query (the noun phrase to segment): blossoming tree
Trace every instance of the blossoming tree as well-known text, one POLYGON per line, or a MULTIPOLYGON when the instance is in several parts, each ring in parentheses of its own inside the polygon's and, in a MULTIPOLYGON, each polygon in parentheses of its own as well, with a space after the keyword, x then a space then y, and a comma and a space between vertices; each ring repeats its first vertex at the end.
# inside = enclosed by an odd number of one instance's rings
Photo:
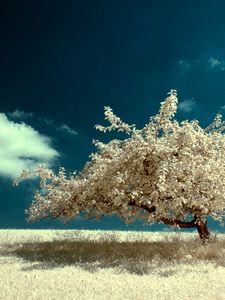
POLYGON ((110 107, 105 107, 105 118, 111 124, 107 128, 97 124, 95 128, 104 132, 116 129, 125 132, 129 137, 124 140, 113 139, 108 143, 103 143, 97 140, 92 140, 98 150, 89 156, 90 160, 86 163, 83 170, 77 174, 76 172, 67 176, 64 168, 60 168, 56 175, 52 170, 40 165, 35 172, 23 171, 20 177, 16 178, 13 184, 18 185, 19 181, 34 176, 40 177, 40 189, 35 192, 34 199, 29 209, 25 211, 28 216, 28 223, 49 217, 53 219, 58 218, 66 222, 77 216, 82 211, 86 212, 86 217, 100 219, 105 215, 115 213, 126 223, 132 223, 138 218, 147 223, 162 223, 183 228, 196 228, 203 243, 209 240, 210 235, 207 225, 206 216, 210 216, 216 220, 222 221, 224 216, 225 200, 225 138, 222 132, 225 128, 225 122, 221 121, 221 115, 217 114, 212 123, 205 129, 201 128, 196 120, 179 122, 173 119, 177 109, 177 90, 171 90, 167 98, 162 103, 158 114, 150 119, 143 129, 136 129, 135 125, 128 125, 115 115, 110 107))

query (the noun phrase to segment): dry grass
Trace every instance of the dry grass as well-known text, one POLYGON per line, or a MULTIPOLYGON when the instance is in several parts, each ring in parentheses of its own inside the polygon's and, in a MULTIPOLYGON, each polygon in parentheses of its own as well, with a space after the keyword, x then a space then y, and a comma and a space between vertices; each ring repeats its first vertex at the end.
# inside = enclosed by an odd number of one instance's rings
POLYGON ((149 300, 149 296, 153 300, 175 300, 181 299, 185 300, 196 299, 202 300, 209 299, 221 300, 225 299, 225 288, 224 284, 225 272, 224 263, 225 235, 218 233, 218 238, 214 237, 207 246, 202 246, 197 234, 168 233, 103 231, 51 230, 18 230, 1 230, 0 235, 0 250, 1 288, 0 299, 8 300, 15 299, 37 299, 41 300, 52 299, 116 300, 135 299, 149 300))
MULTIPOLYGON (((190 239, 186 241, 176 237, 159 241, 136 241, 132 242, 124 241, 123 242, 112 239, 101 241, 92 241, 88 240, 78 241, 74 241, 69 239, 40 242, 32 242, 20 243, 12 245, 6 245, 1 249, 0 254, 7 256, 16 256, 30 262, 36 262, 37 264, 30 267, 30 270, 35 269, 45 269, 61 267, 71 265, 78 266, 93 273, 97 270, 112 267, 118 269, 118 272, 127 272, 139 275, 149 274, 155 269, 167 264, 178 264, 188 260, 189 265, 201 260, 206 262, 208 261, 215 262, 215 266, 225 266, 225 240, 221 240, 214 236, 208 244, 203 246, 198 237, 190 239)), ((162 276, 168 276, 171 274, 163 272, 162 276)))

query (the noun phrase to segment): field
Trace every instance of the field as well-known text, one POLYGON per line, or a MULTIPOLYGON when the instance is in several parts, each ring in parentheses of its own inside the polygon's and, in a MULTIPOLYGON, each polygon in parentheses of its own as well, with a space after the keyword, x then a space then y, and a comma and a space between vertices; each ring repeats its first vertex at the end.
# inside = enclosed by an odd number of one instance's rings
POLYGON ((213 234, 211 242, 206 246, 201 245, 198 235, 193 233, 169 232, 153 232, 66 230, 0 230, 0 296, 0 300, 23 299, 85 299, 89 300, 96 299, 135 299, 140 300, 159 299, 221 299, 225 300, 225 236, 221 234, 213 234))

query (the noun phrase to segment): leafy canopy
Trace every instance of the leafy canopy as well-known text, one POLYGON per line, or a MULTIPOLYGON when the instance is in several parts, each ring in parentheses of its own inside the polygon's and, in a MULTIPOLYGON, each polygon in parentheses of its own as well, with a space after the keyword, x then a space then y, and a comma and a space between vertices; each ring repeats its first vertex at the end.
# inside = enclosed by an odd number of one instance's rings
POLYGON ((184 220, 189 214, 203 216, 209 215, 220 222, 224 216, 225 200, 225 138, 222 133, 225 122, 221 121, 221 115, 217 114, 212 123, 205 129, 200 127, 197 120, 179 122, 173 119, 176 112, 178 103, 176 90, 171 90, 164 102, 161 102, 159 113, 150 119, 143 129, 136 129, 135 125, 128 125, 115 115, 110 107, 104 107, 105 118, 111 124, 107 127, 96 125, 96 129, 104 132, 114 130, 122 131, 128 135, 128 139, 122 140, 114 139, 107 143, 103 143, 97 140, 92 140, 98 150, 89 156, 90 160, 85 165, 83 170, 78 174, 74 173, 67 176, 64 168, 60 168, 58 174, 41 164, 34 172, 24 170, 19 178, 15 179, 14 184, 18 185, 19 181, 36 176, 40 177, 40 189, 35 192, 34 199, 29 209, 25 211, 28 216, 28 222, 36 221, 46 217, 59 218, 66 222, 77 216, 81 211, 85 211, 88 218, 96 217, 98 219, 107 214, 115 213, 127 223, 132 223, 137 217, 148 223, 159 222, 166 218, 184 220))

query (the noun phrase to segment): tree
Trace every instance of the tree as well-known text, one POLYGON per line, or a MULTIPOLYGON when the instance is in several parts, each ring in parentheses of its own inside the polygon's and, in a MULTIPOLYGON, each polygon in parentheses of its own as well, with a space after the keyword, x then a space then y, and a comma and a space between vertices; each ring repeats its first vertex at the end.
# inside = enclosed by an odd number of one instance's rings
POLYGON ((28 215, 28 223, 49 217, 58 218, 66 222, 77 216, 81 211, 85 211, 87 219, 94 218, 101 219, 104 215, 116 213, 126 224, 134 222, 138 218, 147 223, 162 223, 183 228, 196 228, 202 243, 206 243, 210 237, 210 233, 207 227, 206 215, 221 222, 224 216, 225 200, 225 138, 222 132, 225 128, 225 122, 221 121, 221 115, 217 114, 212 123, 204 129, 200 127, 197 120, 179 122, 173 119, 176 112, 178 103, 176 90, 171 90, 167 98, 161 104, 159 114, 150 118, 148 123, 140 130, 136 129, 135 125, 128 125, 115 115, 110 107, 104 107, 106 120, 110 121, 110 126, 106 127, 97 124, 95 128, 104 132, 116 129, 127 134, 128 138, 124 140, 114 139, 107 143, 103 143, 97 140, 92 140, 98 150, 89 156, 90 160, 85 165, 82 171, 77 174, 76 172, 67 176, 64 168, 60 168, 57 175, 52 170, 40 165, 35 172, 23 171, 20 177, 16 178, 13 184, 18 185, 19 181, 34 176, 40 177, 40 189, 36 191, 30 208, 24 212, 28 215), (187 220, 191 215, 191 221, 187 220))

